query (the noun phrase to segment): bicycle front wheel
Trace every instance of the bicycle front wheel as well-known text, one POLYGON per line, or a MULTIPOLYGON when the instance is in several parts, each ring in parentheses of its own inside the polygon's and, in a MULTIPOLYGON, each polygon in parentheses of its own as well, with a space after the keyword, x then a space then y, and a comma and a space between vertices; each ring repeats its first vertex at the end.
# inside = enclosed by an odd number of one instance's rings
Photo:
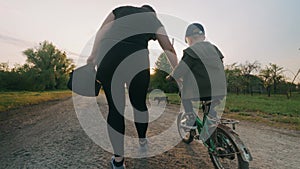
MULTIPOLYGON (((218 127, 217 128, 210 138, 210 142, 209 144, 213 144, 213 146, 209 145, 209 149, 210 157, 215 167, 219 169, 248 169, 250 164, 246 161, 244 161, 240 153, 236 144, 233 140, 235 140, 231 137, 238 137, 234 135, 229 135, 225 130, 218 127), (213 148, 214 146, 214 150, 210 150, 213 148)), ((229 127, 228 130, 232 130, 229 127)))
POLYGON ((179 134, 182 139, 183 142, 187 144, 190 144, 194 139, 195 134, 196 136, 196 130, 194 129, 190 129, 187 124, 187 120, 188 120, 186 116, 185 117, 184 113, 180 113, 178 116, 177 121, 177 125, 179 134))

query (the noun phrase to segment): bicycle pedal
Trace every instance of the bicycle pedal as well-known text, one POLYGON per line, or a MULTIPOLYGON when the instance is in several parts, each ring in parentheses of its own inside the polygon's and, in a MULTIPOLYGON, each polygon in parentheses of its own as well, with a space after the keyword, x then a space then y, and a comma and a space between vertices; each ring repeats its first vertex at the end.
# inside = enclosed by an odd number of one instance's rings
POLYGON ((195 135, 194 138, 196 140, 200 140, 200 135, 198 134, 199 135, 195 135))
POLYGON ((182 128, 190 130, 195 129, 197 129, 197 126, 193 126, 185 125, 181 125, 182 128))

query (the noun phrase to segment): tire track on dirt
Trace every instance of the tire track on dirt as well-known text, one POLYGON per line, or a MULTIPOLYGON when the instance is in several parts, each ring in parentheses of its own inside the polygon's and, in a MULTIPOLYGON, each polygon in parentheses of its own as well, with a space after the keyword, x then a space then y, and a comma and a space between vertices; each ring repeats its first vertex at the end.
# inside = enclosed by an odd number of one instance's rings
MULTIPOLYGON (((49 102, 45 103, 7 112, 0 112, 0 168, 101 168, 107 168, 112 154, 104 150, 93 142, 86 134, 81 127, 75 113, 73 106, 72 99, 49 102)), ((285 168, 299 168, 300 164, 299 143, 300 133, 288 130, 276 129, 258 124, 242 121, 237 130, 241 138, 250 149, 254 159, 250 164, 250 168, 276 168, 280 169, 285 168)), ((201 144, 197 142, 192 142, 189 146, 181 142, 177 146, 166 152, 153 157, 138 159, 126 158, 126 164, 129 169, 176 168, 198 169, 201 168, 213 168, 205 147, 201 144)), ((179 105, 168 105, 164 114, 159 119, 152 122, 149 125, 148 135, 155 135, 168 126, 168 122, 164 121, 176 116, 179 105)), ((107 112, 107 107, 104 96, 98 96, 98 102, 102 111, 106 116, 107 112)), ((126 121, 126 132, 136 136, 133 122, 126 121)))
MULTIPOLYGON (((93 142, 84 132, 80 125, 73 107, 72 98, 66 100, 51 102, 24 108, 7 112, 2 112, 0 116, 0 145, 0 168, 101 168, 109 168, 109 162, 112 154, 104 150, 93 142)), ((160 155, 153 157, 141 159, 126 158, 126 163, 128 168, 173 168, 177 167, 184 168, 213 168, 206 153, 206 148, 199 146, 190 146, 180 143, 174 148, 160 155)), ((133 123, 128 125, 128 130, 134 130, 133 123)))

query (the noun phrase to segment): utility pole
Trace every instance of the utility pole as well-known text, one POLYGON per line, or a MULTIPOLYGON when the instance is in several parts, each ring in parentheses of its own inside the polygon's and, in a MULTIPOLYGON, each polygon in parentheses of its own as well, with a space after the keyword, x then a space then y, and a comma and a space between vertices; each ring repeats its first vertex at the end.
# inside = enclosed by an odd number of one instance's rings
POLYGON ((295 75, 290 85, 288 86, 290 86, 289 88, 290 98, 292 94, 291 84, 292 86, 295 80, 299 74, 300 72, 300 68, 297 73, 295 75))
MULTIPOLYGON (((299 74, 300 72, 300 67, 298 71, 295 75, 294 73, 294 77, 290 85, 289 86, 289 97, 288 97, 289 99, 292 95, 292 91, 291 87, 294 83, 294 82, 299 74)), ((300 50, 300 48, 297 49, 300 50)))

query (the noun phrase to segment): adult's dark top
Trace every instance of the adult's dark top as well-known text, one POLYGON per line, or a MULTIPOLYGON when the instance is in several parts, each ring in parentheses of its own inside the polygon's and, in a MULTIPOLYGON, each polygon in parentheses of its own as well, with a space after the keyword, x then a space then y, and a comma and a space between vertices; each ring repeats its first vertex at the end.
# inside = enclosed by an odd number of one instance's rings
POLYGON ((158 29, 163 26, 156 16, 154 12, 151 11, 146 8, 129 6, 123 6, 115 9, 111 12, 114 14, 115 18, 114 22, 110 30, 105 34, 104 38, 108 39, 115 40, 122 43, 129 43, 140 48, 148 48, 148 40, 156 40, 156 33, 158 29))

